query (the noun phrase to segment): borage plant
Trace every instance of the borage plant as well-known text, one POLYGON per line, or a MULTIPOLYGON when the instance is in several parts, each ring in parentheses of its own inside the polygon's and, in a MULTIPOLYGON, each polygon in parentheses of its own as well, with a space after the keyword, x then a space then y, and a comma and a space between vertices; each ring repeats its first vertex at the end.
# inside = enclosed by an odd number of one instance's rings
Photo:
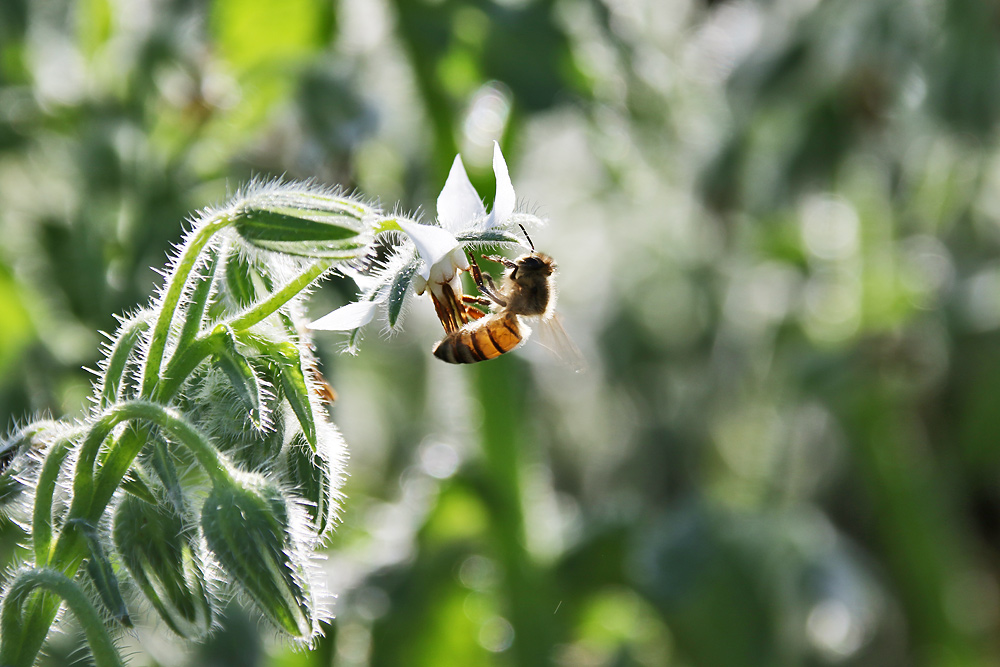
POLYGON ((320 398, 321 384, 301 303, 304 295, 323 277, 337 270, 355 277, 364 287, 360 301, 315 322, 315 328, 354 329, 371 320, 378 306, 384 306, 389 327, 397 327, 408 293, 460 288, 456 272, 468 268, 465 246, 521 244, 510 226, 534 217, 514 214, 514 193, 498 147, 494 163, 499 186, 493 212, 487 215, 458 158, 440 198, 438 223, 425 224, 385 214, 359 199, 309 185, 278 183, 253 185, 223 208, 203 212, 195 221, 168 266, 163 287, 149 306, 124 319, 106 347, 89 414, 76 421, 36 421, 9 437, 0 451, 0 499, 9 515, 26 527, 28 560, 8 574, 0 613, 0 667, 32 666, 63 606, 78 617, 98 667, 123 664, 112 637, 116 628, 131 626, 128 598, 141 596, 175 634, 194 641, 212 631, 221 601, 234 592, 251 602, 278 632, 306 644, 317 636, 326 609, 322 584, 313 566, 316 551, 335 523, 346 449, 320 398))

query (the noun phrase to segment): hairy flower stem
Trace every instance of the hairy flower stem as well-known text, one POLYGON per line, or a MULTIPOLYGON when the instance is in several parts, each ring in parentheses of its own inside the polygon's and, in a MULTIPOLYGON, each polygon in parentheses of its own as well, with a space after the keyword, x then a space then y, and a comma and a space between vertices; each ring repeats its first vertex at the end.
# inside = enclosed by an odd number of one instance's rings
POLYGON ((304 290, 333 266, 335 260, 319 260, 310 266, 265 300, 233 320, 229 324, 234 331, 243 331, 260 322, 276 312, 279 308, 304 290))
MULTIPOLYGON (((125 433, 110 449, 103 461, 99 472, 95 475, 94 466, 100 446, 116 425, 130 421, 139 421, 156 425, 191 450, 211 478, 229 477, 229 472, 220 459, 217 451, 173 411, 155 403, 136 401, 119 405, 109 410, 94 426, 83 444, 74 482, 74 497, 65 526, 74 518, 92 526, 99 520, 134 459, 148 439, 149 429, 145 427, 125 433)), ((20 656, 15 658, 8 647, 0 655, 0 665, 30 665, 46 636, 60 604, 60 599, 49 594, 29 599, 24 623, 19 634, 23 639, 20 656), (37 647, 30 646, 37 638, 37 647)), ((86 556, 85 542, 78 530, 63 530, 45 561, 53 570, 69 577, 73 576, 86 556)), ((52 479, 52 488, 46 483, 45 495, 47 501, 36 504, 33 530, 36 536, 46 536, 43 545, 51 539, 51 498, 55 484, 52 479)), ((66 454, 60 447, 47 459, 42 479, 50 480, 66 454), (45 469, 51 470, 50 475, 45 475, 45 469)), ((44 554, 48 549, 36 543, 36 549, 44 554)))
POLYGON ((201 252, 216 233, 232 223, 230 216, 220 216, 209 221, 201 227, 188 244, 176 266, 159 307, 159 314, 153 330, 143 375, 142 396, 150 396, 159 378, 162 361, 174 314, 180 302, 188 277, 197 265, 201 252))
POLYGON ((25 656, 22 646, 15 645, 16 638, 23 636, 22 617, 19 611, 23 603, 36 589, 44 589, 54 594, 46 597, 64 600, 76 616, 85 632, 97 667, 120 667, 122 663, 108 634, 99 613, 81 588, 64 574, 47 568, 24 571, 15 580, 9 589, 0 612, 0 664, 5 665, 31 664, 22 660, 25 656), (20 655, 14 654, 21 648, 20 655))

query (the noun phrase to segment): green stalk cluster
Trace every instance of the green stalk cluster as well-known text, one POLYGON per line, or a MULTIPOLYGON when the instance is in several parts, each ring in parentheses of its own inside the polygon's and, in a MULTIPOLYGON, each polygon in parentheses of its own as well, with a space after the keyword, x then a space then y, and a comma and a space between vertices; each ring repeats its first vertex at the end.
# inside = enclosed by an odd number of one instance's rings
POLYGON ((298 301, 321 277, 368 253, 386 218, 361 201, 310 185, 280 184, 254 185, 223 208, 205 211, 194 223, 167 269, 163 288, 148 307, 123 320, 108 346, 94 390, 94 409, 78 422, 35 422, 8 440, 0 452, 0 501, 11 516, 27 515, 30 560, 13 572, 0 603, 0 667, 32 666, 63 604, 81 621, 98 666, 123 664, 111 638, 113 627, 130 626, 131 595, 139 594, 176 634, 194 641, 211 631, 222 601, 236 591, 252 602, 280 633, 308 642, 318 634, 322 606, 310 558, 336 521, 345 446, 319 398, 318 375, 298 301))

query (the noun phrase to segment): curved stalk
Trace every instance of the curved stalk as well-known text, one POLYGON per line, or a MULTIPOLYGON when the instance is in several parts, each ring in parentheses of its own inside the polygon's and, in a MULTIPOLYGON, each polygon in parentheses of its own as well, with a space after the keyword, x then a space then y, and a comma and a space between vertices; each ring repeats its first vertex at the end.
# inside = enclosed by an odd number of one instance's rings
POLYGON ((151 394, 155 385, 159 379, 159 374, 174 315, 181 298, 187 279, 197 265, 201 252, 214 234, 232 223, 230 216, 222 216, 208 222, 202 226, 187 245, 170 278, 166 292, 158 305, 159 313, 152 334, 143 372, 142 395, 147 396, 151 394))
POLYGON ((44 463, 37 482, 32 524, 32 539, 36 565, 41 566, 47 565, 52 538, 52 507, 59 474, 70 450, 72 442, 69 438, 63 438, 54 443, 46 456, 44 463))
POLYGON ((265 300, 230 321, 229 324, 234 331, 239 332, 245 330, 267 318, 305 289, 333 266, 336 260, 319 260, 275 292, 265 300))
POLYGON ((119 667, 123 664, 104 626, 102 618, 90 600, 80 587, 65 575, 53 569, 43 568, 23 572, 12 583, 0 610, 0 664, 12 667, 30 667, 34 657, 23 652, 23 644, 15 643, 22 635, 21 628, 23 616, 19 613, 29 595, 40 588, 53 593, 64 601, 77 617, 86 635, 97 667, 119 667))

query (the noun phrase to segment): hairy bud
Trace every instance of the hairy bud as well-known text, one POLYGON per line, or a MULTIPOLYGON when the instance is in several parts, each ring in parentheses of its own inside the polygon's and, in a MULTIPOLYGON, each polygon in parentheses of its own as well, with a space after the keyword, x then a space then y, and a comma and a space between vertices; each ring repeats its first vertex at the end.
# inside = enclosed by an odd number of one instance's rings
POLYGON ((334 193, 325 191, 292 191, 270 190, 266 188, 250 195, 231 215, 235 231, 247 244, 260 249, 292 255, 341 259, 349 259, 361 253, 371 239, 364 222, 372 213, 368 207, 334 193))
POLYGON ((220 483, 216 484, 205 502, 202 514, 202 528, 209 546, 224 569, 255 602, 260 610, 280 629, 295 637, 309 637, 313 631, 313 605, 306 581, 304 564, 297 553, 291 531, 286 499, 275 487, 262 485, 251 488, 234 483, 220 483))
POLYGON ((115 515, 114 541, 123 563, 143 593, 169 627, 183 637, 194 639, 207 635, 212 623, 212 609, 204 573, 197 555, 198 549, 193 530, 184 526, 181 518, 170 505, 159 504, 155 505, 127 494, 115 515))

